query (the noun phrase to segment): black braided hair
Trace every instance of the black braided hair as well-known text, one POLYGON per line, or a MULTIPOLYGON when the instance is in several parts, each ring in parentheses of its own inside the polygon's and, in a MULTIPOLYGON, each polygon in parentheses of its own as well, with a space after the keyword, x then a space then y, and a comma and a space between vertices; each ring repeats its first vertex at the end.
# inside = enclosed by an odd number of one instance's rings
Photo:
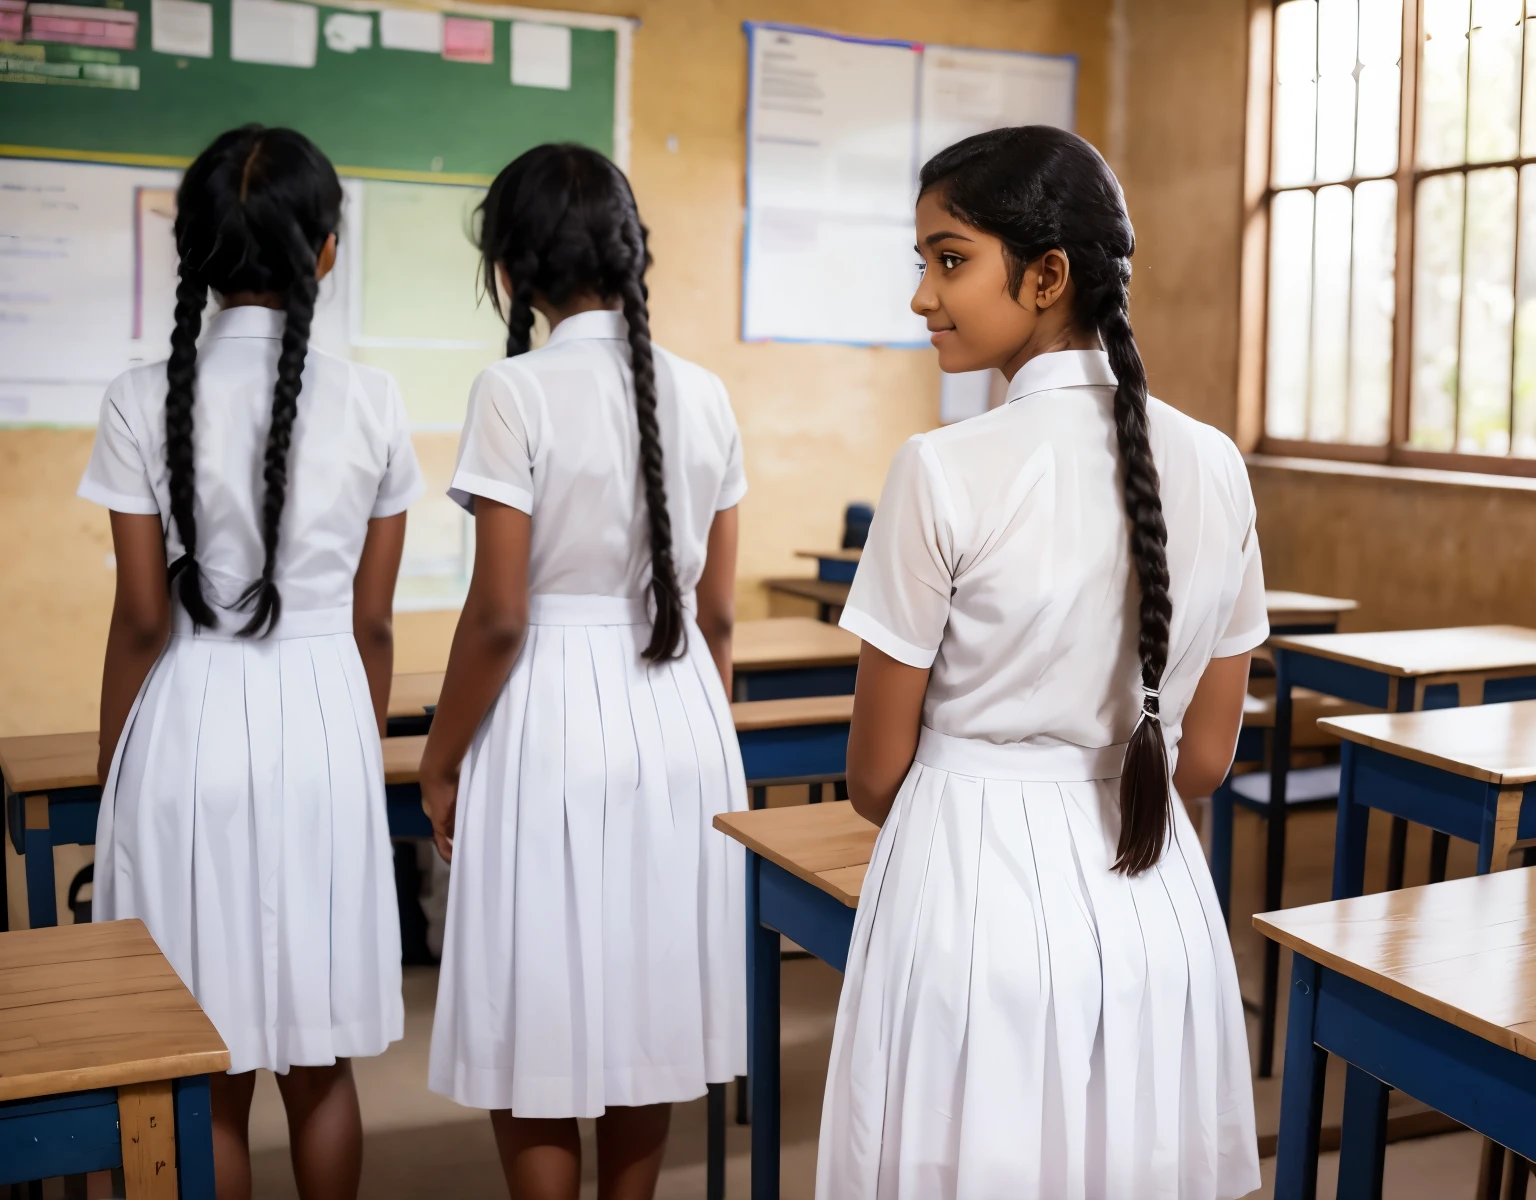
POLYGON ((197 339, 209 290, 225 296, 243 293, 281 297, 285 317, 263 473, 265 490, 260 520, 264 557, 262 575, 244 591, 239 605, 254 612, 239 634, 254 637, 270 631, 281 615, 281 597, 273 577, 286 494, 288 457, 317 292, 316 271, 321 250, 340 225, 342 190, 332 165, 310 141, 294 131, 251 125, 222 134, 189 167, 178 189, 175 228, 180 275, 168 378, 166 425, 172 515, 185 552, 171 567, 180 600, 196 627, 212 627, 217 619, 203 594, 197 552, 193 419, 197 339))
POLYGON ((1076 324, 1098 332, 1117 380, 1114 415, 1131 552, 1139 593, 1138 649, 1143 693, 1142 714, 1128 744, 1120 790, 1121 825, 1115 870, 1135 875, 1156 864, 1166 847, 1171 821, 1171 785, 1157 697, 1167 663, 1172 609, 1166 551, 1167 537, 1147 419, 1147 380, 1129 318, 1130 259, 1134 251, 1134 235, 1118 181, 1097 151, 1081 137, 1050 126, 1004 128, 968 138, 936 154, 921 170, 921 191, 938 188, 945 207, 958 218, 1004 242, 1012 292, 1017 297, 1026 267, 1054 248, 1068 259, 1076 324))
POLYGON ((651 263, 646 236, 628 181, 616 166, 596 151, 572 144, 548 144, 526 152, 500 172, 479 209, 476 238, 482 257, 482 282, 507 323, 509 357, 528 351, 535 295, 556 308, 585 293, 621 306, 626 322, 639 440, 640 475, 648 518, 651 565, 652 632, 643 656, 653 662, 677 656, 686 642, 686 617, 673 557, 673 538, 664 479, 662 439, 657 414, 657 390, 644 275, 651 263), (497 279, 498 268, 507 274, 511 295, 503 298, 497 279))

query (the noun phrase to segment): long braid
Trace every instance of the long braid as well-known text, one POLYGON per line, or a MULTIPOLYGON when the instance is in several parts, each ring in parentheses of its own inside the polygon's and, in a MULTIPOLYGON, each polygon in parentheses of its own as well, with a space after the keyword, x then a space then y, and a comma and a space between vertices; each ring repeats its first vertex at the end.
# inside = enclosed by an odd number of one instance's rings
POLYGON ((202 592, 201 574, 196 557, 197 549, 195 467, 193 439, 197 344, 208 290, 206 284, 188 269, 184 262, 178 283, 170 355, 167 366, 168 389, 165 410, 166 446, 171 514, 184 551, 169 569, 176 593, 196 628, 214 627, 216 618, 202 592))
POLYGON ((531 346, 531 337, 534 321, 534 311, 532 305, 534 290, 533 277, 536 261, 530 254, 519 265, 520 269, 512 276, 512 292, 509 298, 506 314, 506 321, 508 329, 507 348, 508 357, 515 357, 528 351, 531 346))
MULTIPOLYGON (((1142 713, 1127 748, 1120 789, 1122 820, 1115 869, 1134 875, 1154 865, 1163 853, 1172 819, 1168 761, 1160 717, 1159 694, 1168 657, 1172 608, 1167 553, 1167 532, 1159 490, 1159 478, 1151 448, 1147 415, 1147 379, 1128 316, 1128 298, 1123 281, 1099 323, 1099 332, 1117 380, 1114 413, 1125 506, 1130 526, 1131 555, 1139 589, 1139 622, 1138 645, 1143 691, 1142 713)), ((1124 274, 1129 275, 1129 263, 1122 258, 1124 274)))
POLYGON ((651 638, 642 656, 653 662, 675 657, 684 645, 686 617, 673 558, 673 537, 665 484, 663 452, 657 412, 657 394, 654 359, 648 318, 648 291, 642 277, 647 258, 642 230, 632 236, 640 244, 631 247, 633 267, 620 292, 628 332, 640 449, 639 463, 647 510, 652 571, 650 586, 654 612, 651 638))
POLYGON ((286 498, 289 454, 318 288, 313 266, 307 271, 299 271, 286 294, 285 317, 263 473, 265 488, 261 517, 264 558, 262 574, 242 595, 241 607, 254 606, 253 616, 239 632, 241 636, 260 636, 279 621, 283 604, 274 578, 281 520, 286 498))

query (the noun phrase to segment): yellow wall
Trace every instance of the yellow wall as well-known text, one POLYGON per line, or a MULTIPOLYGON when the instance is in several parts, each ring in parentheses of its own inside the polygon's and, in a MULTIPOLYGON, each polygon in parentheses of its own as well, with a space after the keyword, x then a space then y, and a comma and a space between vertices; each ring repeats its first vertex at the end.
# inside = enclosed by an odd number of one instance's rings
MULTIPOLYGON (((936 423, 939 376, 930 353, 822 346, 744 345, 738 341, 746 72, 745 19, 776 20, 869 35, 1079 55, 1078 123, 1085 136, 1098 140, 1104 126, 1106 0, 838 0, 834 3, 793 0, 622 0, 543 6, 637 16, 643 22, 635 37, 632 174, 640 205, 653 233, 652 320, 659 342, 719 372, 730 389, 743 434, 751 490, 742 507, 740 613, 765 615, 767 598, 757 581, 766 576, 804 572, 793 550, 828 545, 839 535, 842 507, 851 499, 876 499, 889 459, 903 439, 936 423)), ((89 453, 90 432, 30 430, 0 433, 0 613, 0 734, 94 728, 101 659, 113 585, 107 517, 72 494, 89 453)), ((398 621, 398 668, 429 670, 445 661, 452 614, 402 614, 398 621)), ((443 485, 454 438, 436 435, 417 439, 432 483, 443 485)))

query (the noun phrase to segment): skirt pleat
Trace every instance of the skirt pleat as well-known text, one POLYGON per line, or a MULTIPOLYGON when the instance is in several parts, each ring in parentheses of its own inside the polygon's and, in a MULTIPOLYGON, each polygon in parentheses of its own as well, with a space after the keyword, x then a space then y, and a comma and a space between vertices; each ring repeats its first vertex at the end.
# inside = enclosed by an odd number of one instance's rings
POLYGON ((331 1064, 338 1058, 375 1055, 403 1035, 399 935, 380 748, 366 677, 351 635, 245 641, 175 636, 145 682, 117 749, 98 820, 93 916, 99 920, 140 917, 230 1047, 232 1072, 331 1064))
POLYGON ((1198 841, 1177 802, 1170 848, 1156 867, 1131 879, 1112 870, 1118 835, 1118 781, 1048 783, 976 778, 915 764, 876 843, 855 923, 829 1070, 818 1162, 817 1196, 826 1200, 1230 1200, 1259 1186, 1246 1033, 1230 947, 1198 841))
POLYGON ((745 1069, 744 867, 740 846, 711 829, 714 815, 746 807, 744 776, 723 685, 695 626, 683 657, 650 667, 639 657, 644 626, 535 624, 509 680, 479 730, 461 770, 445 940, 429 1074, 429 1086, 465 1105, 545 1118, 600 1115, 606 1108, 688 1100, 745 1069))

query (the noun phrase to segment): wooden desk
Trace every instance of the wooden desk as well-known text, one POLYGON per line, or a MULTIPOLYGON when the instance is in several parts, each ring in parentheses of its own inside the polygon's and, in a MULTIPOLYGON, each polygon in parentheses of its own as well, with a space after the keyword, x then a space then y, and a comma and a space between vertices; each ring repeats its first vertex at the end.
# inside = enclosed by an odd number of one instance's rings
POLYGON ((764 586, 770 591, 812 601, 818 605, 818 620, 835 624, 846 602, 852 584, 811 578, 790 577, 764 580, 764 586))
POLYGON ((735 700, 767 700, 806 696, 852 693, 860 645, 859 639, 841 628, 809 618, 790 617, 737 622, 733 640, 733 663, 735 674, 735 700))
POLYGON ((852 694, 741 702, 731 705, 753 808, 765 808, 768 786, 808 784, 811 803, 820 803, 823 783, 841 781, 846 777, 847 746, 853 705, 852 694))
POLYGON ((1516 870, 1256 915, 1257 929, 1294 952, 1274 1196, 1279 1200, 1300 1200, 1314 1196, 1325 1055, 1336 1054, 1348 1061, 1339 1171, 1339 1196, 1381 1196, 1387 1087, 1395 1087, 1528 1159, 1536 1156, 1536 870, 1516 870))
POLYGON ((822 581, 842 583, 852 583, 861 555, 861 549, 838 549, 836 550, 796 550, 796 557, 811 559, 817 562, 818 568, 817 578, 822 581))
POLYGON ((1370 810, 1379 809, 1399 819, 1425 825, 1444 836, 1436 841, 1431 864, 1431 883, 1445 876, 1444 837, 1457 836, 1478 845, 1478 873, 1504 870, 1516 842, 1536 838, 1536 805, 1525 805, 1526 798, 1536 796, 1536 700, 1444 710, 1332 718, 1320 724, 1343 740, 1340 804, 1335 848, 1333 898, 1359 896, 1363 890, 1366 835, 1370 810))
POLYGON ((717 815, 714 828, 743 843, 747 850, 749 1061, 752 1104, 751 1200, 778 1200, 780 1177, 780 934, 840 971, 845 968, 859 893, 878 831, 843 802, 819 805, 717 815))
MULTIPOLYGON (((1536 698, 1536 630, 1510 626, 1478 626, 1427 630, 1284 636, 1272 639, 1276 676, 1275 750, 1271 757, 1271 817, 1268 827, 1266 908, 1281 908, 1285 847, 1285 802, 1293 720, 1292 690, 1299 686, 1375 708, 1397 712, 1536 698)), ((1260 1033, 1259 1075, 1273 1073, 1274 999, 1278 991, 1278 946, 1266 946, 1264 991, 1267 1016, 1260 1033)), ((1406 844, 1407 822, 1394 817, 1389 860, 1389 887, 1401 887, 1406 844)), ((1444 833, 1435 833, 1434 856, 1445 854, 1444 833)))
POLYGON ((123 1167, 129 1200, 215 1197, 208 1074, 229 1069, 230 1057, 220 1037, 139 920, 13 932, 0 939, 0 1185, 123 1167))
POLYGON ((442 672, 397 674, 393 677, 387 710, 387 733, 390 737, 428 733, 431 722, 431 709, 435 707, 440 697, 444 676, 442 672))
POLYGON ((1342 614, 1356 610, 1358 604, 1353 600, 1280 590, 1267 590, 1265 594, 1267 613, 1272 636, 1334 632, 1342 614))

